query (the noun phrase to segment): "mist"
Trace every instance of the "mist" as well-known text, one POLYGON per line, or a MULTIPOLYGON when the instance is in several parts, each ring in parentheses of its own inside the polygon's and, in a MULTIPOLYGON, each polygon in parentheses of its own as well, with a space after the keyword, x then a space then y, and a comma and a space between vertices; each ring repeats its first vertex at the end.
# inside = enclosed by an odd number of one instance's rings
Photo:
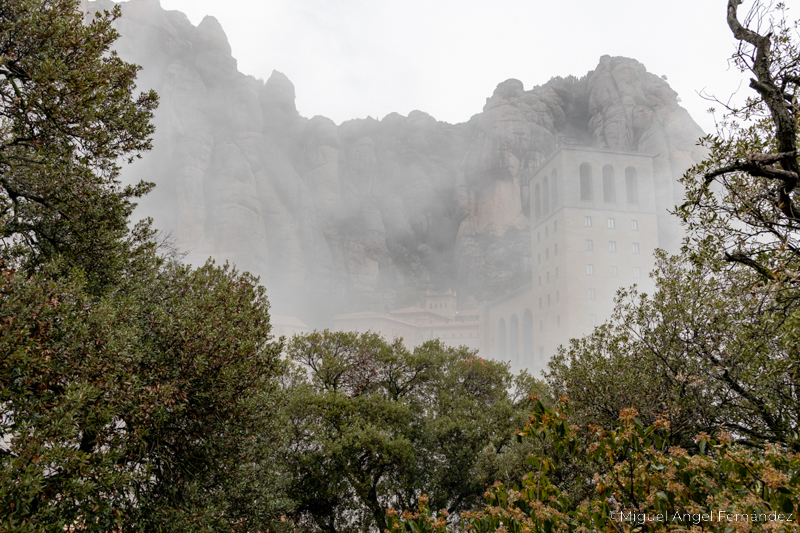
MULTIPOLYGON (((278 70, 264 80, 240 72, 224 29, 213 16, 194 26, 182 12, 163 10, 157 1, 133 0, 124 3, 117 49, 124 60, 142 65, 139 88, 156 90, 160 97, 153 151, 123 171, 126 181, 148 180, 158 185, 140 204, 136 215, 153 218, 157 228, 171 233, 177 246, 188 253, 184 261, 197 265, 211 258, 257 274, 268 291, 273 314, 299 329, 351 326, 403 337, 409 342, 435 338, 480 349, 481 355, 507 360, 516 368, 541 369, 558 344, 586 332, 609 315, 615 289, 635 283, 646 288, 654 249, 677 250, 682 231, 668 212, 683 196, 677 179, 704 156, 695 143, 703 133, 664 78, 649 72, 636 58, 597 56, 595 68, 532 87, 517 79, 495 80, 496 89, 476 104, 470 120, 450 125, 420 110, 337 122, 323 116, 304 117, 297 111, 295 84, 278 70), (589 164, 594 196, 585 196, 577 173, 580 163, 589 164), (632 237, 586 236, 597 228, 642 231, 632 237), (626 169, 638 171, 634 203, 626 169), (647 258, 634 264, 630 257, 607 256, 624 251, 647 258)), ((89 2, 89 10, 110 8, 111 0, 89 2)))

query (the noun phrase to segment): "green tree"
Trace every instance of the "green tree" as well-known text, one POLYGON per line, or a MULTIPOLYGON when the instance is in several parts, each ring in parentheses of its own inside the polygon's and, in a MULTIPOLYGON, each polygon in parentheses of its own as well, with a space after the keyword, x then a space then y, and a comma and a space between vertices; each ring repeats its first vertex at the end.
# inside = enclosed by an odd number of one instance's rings
POLYGON ((683 179, 687 200, 679 213, 689 229, 694 245, 693 254, 751 268, 771 290, 797 289, 800 254, 798 235, 800 215, 797 199, 800 171, 797 142, 799 112, 800 66, 794 25, 785 19, 785 6, 780 2, 771 10, 770 5, 756 2, 741 24, 738 11, 741 0, 728 0, 727 5, 727 22, 740 47, 732 59, 741 71, 751 76, 749 85, 756 92, 740 106, 727 106, 716 134, 705 137, 700 142, 709 149, 709 155, 703 163, 690 170, 683 179))
POLYGON ((800 392, 798 388, 800 327, 799 288, 800 248, 797 203, 798 167, 797 133, 800 56, 793 25, 786 22, 783 4, 771 8, 757 2, 741 24, 738 12, 739 0, 727 1, 727 21, 739 47, 733 59, 741 70, 752 75, 750 85, 756 92, 739 107, 728 107, 717 133, 700 140, 709 150, 708 159, 685 174, 686 202, 678 211, 690 234, 680 258, 660 258, 655 277, 658 289, 654 296, 639 300, 623 293, 613 321, 558 356, 551 367, 550 384, 559 393, 569 394, 581 419, 611 427, 620 409, 634 405, 650 423, 661 413, 670 412, 673 436, 688 446, 696 433, 723 427, 741 442, 756 446, 776 442, 800 450, 800 392))
POLYGON ((109 294, 99 298, 86 292, 84 276, 48 278, 37 274, 32 278, 5 269, 0 304, 0 428, 4 444, 0 456, 0 525, 7 531, 61 531, 72 524, 100 532, 116 528, 127 531, 194 530, 208 527, 251 528, 281 511, 280 480, 266 468, 277 440, 273 419, 267 415, 274 402, 273 390, 280 367, 280 345, 271 342, 268 308, 263 289, 250 276, 209 264, 196 270, 154 259, 157 264, 130 271, 129 285, 120 284, 109 294), (241 484, 243 478, 255 483, 251 486, 241 484))
POLYGON ((747 268, 735 268, 720 275, 715 266, 687 261, 679 257, 668 258, 661 254, 654 274, 657 291, 645 298, 631 291, 621 291, 613 318, 590 335, 573 341, 568 349, 563 349, 551 360, 547 381, 554 394, 568 396, 572 403, 574 420, 581 424, 596 424, 611 430, 622 408, 635 407, 646 424, 652 424, 660 417, 668 417, 672 441, 691 449, 696 435, 702 432, 712 434, 721 428, 736 436, 738 441, 757 447, 769 441, 796 448, 800 445, 797 434, 800 410, 795 369, 800 361, 796 350, 800 313, 796 305, 786 306, 779 312, 773 310, 774 301, 771 292, 737 290, 743 286, 751 286, 756 276, 747 268))
POLYGON ((133 199, 146 193, 153 185, 145 183, 124 187, 119 182, 119 160, 130 160, 150 148, 151 120, 158 99, 153 91, 133 97, 138 67, 122 61, 110 47, 118 35, 111 24, 120 14, 119 8, 99 14, 85 26, 75 0, 4 0, 0 6, 0 244, 0 259, 31 272, 55 256, 67 257, 69 266, 79 266, 85 273, 90 287, 103 287, 123 267, 128 219, 134 207, 133 199))
POLYGON ((125 188, 118 183, 119 159, 130 160, 148 147, 155 93, 132 96, 138 67, 122 62, 110 48, 117 34, 110 26, 120 10, 100 14, 86 25, 73 0, 5 0, 0 3, 0 287, 0 531, 156 531, 263 530, 291 504, 282 495, 286 479, 273 466, 279 435, 274 416, 276 378, 282 371, 280 343, 272 342, 265 291, 252 276, 209 263, 197 269, 178 264, 179 254, 158 242, 146 221, 128 230, 134 199, 151 188, 147 183, 125 188))
POLYGON ((398 341, 390 345, 375 334, 339 333, 324 331, 294 338, 288 347, 288 356, 296 363, 294 376, 288 383, 286 411, 291 429, 291 443, 287 460, 294 478, 290 495, 297 503, 297 515, 305 524, 326 531, 363 530, 370 527, 385 529, 385 508, 411 505, 423 491, 431 495, 432 504, 452 512, 473 506, 497 473, 496 463, 511 456, 524 463, 524 455, 515 452, 514 433, 526 423, 525 401, 538 384, 525 375, 514 379, 506 365, 481 359, 466 349, 448 348, 436 341, 426 343, 410 352, 398 341))
MULTIPOLYGON (((474 533, 513 532, 551 533, 555 531, 581 532, 596 531, 633 533, 643 531, 711 531, 715 532, 765 530, 788 532, 800 531, 800 524, 796 519, 800 506, 800 458, 780 447, 755 450, 732 443, 730 435, 721 434, 715 439, 704 433, 697 437, 699 452, 691 453, 669 441, 669 422, 661 419, 648 428, 642 424, 635 409, 624 409, 615 427, 608 431, 595 426, 588 428, 589 443, 579 436, 575 428, 568 425, 569 409, 564 403, 552 410, 536 401, 530 423, 519 435, 523 438, 542 438, 551 441, 556 453, 531 455, 529 462, 533 469, 518 488, 496 483, 487 491, 485 507, 463 513, 457 529, 474 533), (594 464, 597 473, 592 478, 593 492, 585 499, 577 503, 560 487, 552 483, 552 472, 559 462, 580 455, 594 464)), ((427 497, 422 496, 417 511, 387 512, 390 531, 414 533, 457 530, 448 520, 448 513, 432 511, 427 497)))

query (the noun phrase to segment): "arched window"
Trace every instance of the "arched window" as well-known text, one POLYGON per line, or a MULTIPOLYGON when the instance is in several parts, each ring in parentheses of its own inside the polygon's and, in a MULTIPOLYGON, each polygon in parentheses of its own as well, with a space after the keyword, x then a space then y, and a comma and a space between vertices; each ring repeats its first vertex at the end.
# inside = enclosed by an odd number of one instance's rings
POLYGON ((504 319, 500 318, 498 322, 498 354, 500 360, 505 360, 506 356, 506 324, 504 319))
POLYGON ((522 344, 523 348, 522 353, 522 361, 529 362, 533 360, 533 319, 531 309, 526 309, 523 314, 522 335, 522 344))
POLYGON ((628 166, 625 171, 626 185, 626 195, 628 204, 639 204, 638 195, 638 182, 636 168, 628 166))
POLYGON ((534 190, 534 212, 535 220, 541 219, 541 199, 540 188, 539 184, 536 184, 534 190))
POLYGON ((519 321, 516 314, 512 314, 509 323, 509 357, 511 361, 519 363, 519 321))
POLYGON ((557 169, 553 169, 551 177, 551 182, 552 182, 551 186, 552 204, 554 209, 558 204, 558 178, 557 169))
POLYGON ((582 163, 580 166, 580 191, 581 201, 593 201, 592 178, 592 171, 591 166, 587 163, 582 163))
POLYGON ((549 213, 549 181, 547 175, 543 179, 542 196, 542 200, 543 212, 545 215, 549 213))
POLYGON ((615 177, 614 168, 610 165, 605 165, 602 170, 603 178, 603 196, 604 202, 616 202, 615 177))

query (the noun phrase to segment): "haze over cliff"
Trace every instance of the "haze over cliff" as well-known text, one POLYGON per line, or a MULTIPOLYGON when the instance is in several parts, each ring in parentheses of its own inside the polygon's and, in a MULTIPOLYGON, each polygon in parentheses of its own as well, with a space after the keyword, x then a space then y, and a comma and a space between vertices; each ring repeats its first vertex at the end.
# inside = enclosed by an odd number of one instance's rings
MULTIPOLYGON (((195 28, 181 12, 163 10, 157 0, 134 0, 124 3, 117 48, 123 59, 142 65, 140 88, 154 88, 161 97, 153 152, 124 171, 127 180, 153 180, 158 188, 140 203, 139 215, 153 217, 158 228, 172 231, 179 247, 190 252, 186 261, 202 263, 209 255, 260 275, 277 309, 320 327, 335 313, 367 309, 386 309, 413 303, 422 290, 457 289, 465 306, 492 298, 530 282, 530 244, 527 178, 560 144, 577 144, 653 155, 661 221, 660 246, 675 249, 680 237, 677 223, 668 221, 667 210, 680 201, 682 193, 676 179, 703 155, 694 143, 704 133, 681 106, 666 81, 650 73, 635 59, 603 56, 594 70, 580 77, 557 78, 528 90, 515 78, 501 82, 480 111, 464 124, 446 124, 421 111, 348 121, 338 125, 323 116, 304 118, 297 113, 293 83, 277 71, 265 82, 239 72, 224 31, 215 18, 207 17, 195 28)), ((89 2, 89 10, 111 8, 110 0, 89 2)))

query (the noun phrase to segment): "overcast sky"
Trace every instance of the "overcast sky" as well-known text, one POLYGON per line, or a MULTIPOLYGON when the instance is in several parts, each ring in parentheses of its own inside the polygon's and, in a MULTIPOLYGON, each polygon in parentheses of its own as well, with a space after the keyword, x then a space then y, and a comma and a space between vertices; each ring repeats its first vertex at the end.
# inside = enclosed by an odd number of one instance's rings
MULTIPOLYGON (((727 63, 735 43, 725 22, 726 0, 384 0, 160 0, 163 8, 183 11, 196 26, 206 14, 215 16, 225 29, 241 71, 267 80, 273 69, 284 72, 295 85, 298 111, 305 116, 324 115, 339 123, 348 119, 370 116, 380 118, 393 111, 405 114, 417 108, 449 123, 465 121, 480 110, 498 83, 511 77, 521 80, 527 90, 555 76, 583 75, 595 67, 601 54, 635 57, 656 75, 665 75, 693 117, 707 132, 713 128, 713 120, 705 111, 712 105, 696 94, 702 90, 725 99, 739 87, 742 75, 727 63)), ((749 91, 746 82, 741 84, 740 95, 749 91)), ((800 0, 789 0, 790 7, 800 0)))

